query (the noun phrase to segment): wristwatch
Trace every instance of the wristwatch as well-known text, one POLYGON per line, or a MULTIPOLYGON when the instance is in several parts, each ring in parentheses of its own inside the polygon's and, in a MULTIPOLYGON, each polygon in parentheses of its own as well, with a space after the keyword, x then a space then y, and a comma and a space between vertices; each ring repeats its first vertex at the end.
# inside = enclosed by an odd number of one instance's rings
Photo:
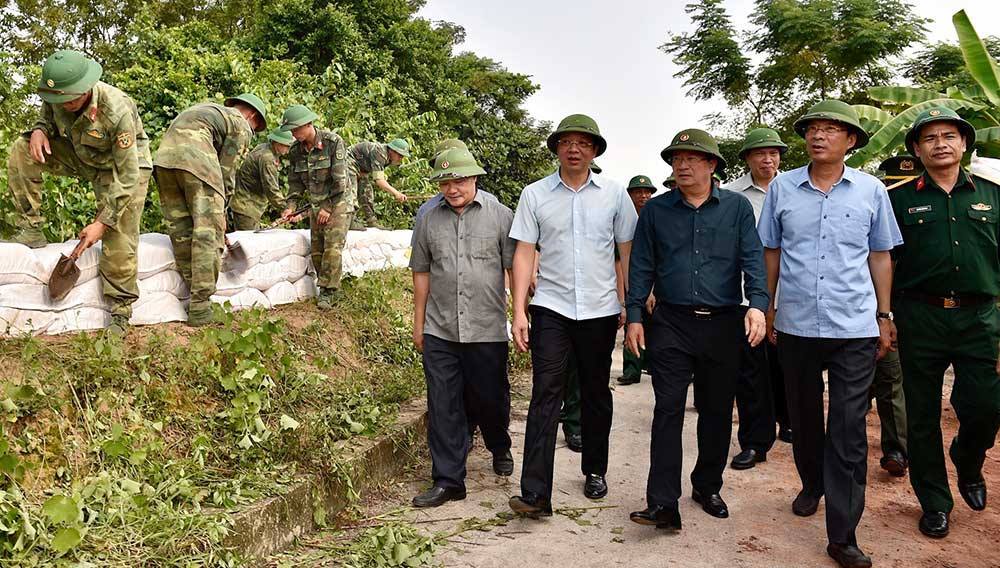
POLYGON ((891 321, 895 320, 892 312, 877 312, 876 314, 876 318, 879 319, 885 319, 891 321))

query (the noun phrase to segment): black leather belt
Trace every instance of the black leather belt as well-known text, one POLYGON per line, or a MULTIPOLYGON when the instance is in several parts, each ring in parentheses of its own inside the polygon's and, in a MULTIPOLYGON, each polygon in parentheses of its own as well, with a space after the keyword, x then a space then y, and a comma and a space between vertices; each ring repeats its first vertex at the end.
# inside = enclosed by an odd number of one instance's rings
POLYGON ((658 307, 662 306, 670 310, 693 316, 699 319, 710 319, 717 316, 736 312, 740 310, 740 306, 697 306, 673 304, 663 304, 657 303, 658 307))
POLYGON ((968 294, 945 296, 938 296, 927 294, 913 290, 901 290, 896 293, 899 297, 946 309, 955 309, 963 307, 972 307, 984 305, 996 301, 996 297, 982 294, 968 294))

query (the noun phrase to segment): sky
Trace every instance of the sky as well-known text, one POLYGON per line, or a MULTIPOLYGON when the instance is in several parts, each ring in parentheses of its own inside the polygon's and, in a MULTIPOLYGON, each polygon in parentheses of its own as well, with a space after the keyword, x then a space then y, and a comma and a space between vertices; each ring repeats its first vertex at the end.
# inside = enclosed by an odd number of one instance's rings
MULTIPOLYGON (((567 114, 584 113, 594 117, 608 143, 608 151, 597 160, 606 174, 625 182, 634 175, 643 174, 661 182, 670 172, 658 155, 678 130, 706 126, 703 115, 724 110, 724 101, 696 102, 684 94, 683 79, 672 77, 678 70, 669 56, 658 49, 672 33, 691 31, 692 26, 683 8, 687 0, 430 0, 418 15, 431 20, 444 20, 459 24, 466 29, 466 41, 457 48, 499 61, 511 71, 527 74, 542 88, 525 103, 533 118, 556 123, 567 114)), ((1000 3, 996 0, 911 0, 918 15, 933 20, 928 26, 928 40, 957 40, 950 16, 964 7, 981 36, 1000 35, 1000 3)), ((737 27, 745 29, 753 6, 753 0, 728 0, 725 4, 737 27)))

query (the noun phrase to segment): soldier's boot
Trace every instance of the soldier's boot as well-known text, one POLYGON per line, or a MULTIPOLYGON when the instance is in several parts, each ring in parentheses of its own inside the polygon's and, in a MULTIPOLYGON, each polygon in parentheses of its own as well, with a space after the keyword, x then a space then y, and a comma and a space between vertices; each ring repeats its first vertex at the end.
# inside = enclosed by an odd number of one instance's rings
POLYGON ((21 229, 16 233, 13 236, 8 242, 18 243, 33 249, 43 248, 48 244, 47 240, 41 229, 34 227, 26 227, 21 229))
POLYGON ((111 317, 111 323, 107 329, 107 333, 112 336, 121 338, 128 334, 129 327, 130 329, 129 318, 125 314, 113 313, 111 317))
POLYGON ((342 297, 342 293, 339 289, 325 288, 321 288, 317 300, 317 308, 321 310, 329 310, 335 307, 342 297))
POLYGON ((187 324, 190 327, 199 327, 211 324, 217 321, 211 305, 206 306, 201 306, 191 307, 189 310, 187 324))
POLYGON ((365 231, 367 228, 366 224, 357 215, 352 221, 350 226, 350 230, 361 231, 365 231))

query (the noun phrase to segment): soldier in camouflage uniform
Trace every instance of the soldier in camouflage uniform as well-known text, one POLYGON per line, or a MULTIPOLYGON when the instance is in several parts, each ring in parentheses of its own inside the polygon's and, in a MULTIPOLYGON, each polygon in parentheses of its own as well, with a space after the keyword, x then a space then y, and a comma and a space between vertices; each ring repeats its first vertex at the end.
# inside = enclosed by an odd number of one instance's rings
POLYGON ((281 129, 291 132, 296 141, 289 153, 289 189, 286 206, 281 219, 289 219, 302 201, 307 200, 312 206, 310 217, 311 257, 316 272, 319 291, 317 307, 328 310, 339 300, 342 269, 342 253, 354 213, 356 198, 356 187, 348 181, 347 148, 341 137, 334 132, 318 128, 312 124, 319 116, 303 105, 294 105, 286 110, 282 118, 281 129))
POLYGON ((395 139, 386 144, 364 141, 350 146, 348 150, 348 160, 349 182, 355 185, 363 221, 356 216, 350 228, 362 230, 367 226, 375 227, 374 195, 372 183, 391 194, 398 202, 406 202, 407 196, 396 189, 387 181, 384 171, 388 165, 398 166, 404 157, 410 156, 409 144, 404 139, 395 139))
POLYGON ((131 313, 131 304, 138 298, 136 252, 141 218, 151 171, 149 143, 134 101, 125 93, 99 80, 102 74, 102 66, 77 51, 56 51, 43 66, 38 92, 43 102, 38 119, 30 132, 17 139, 11 147, 8 162, 9 186, 20 214, 17 223, 19 230, 13 241, 35 248, 45 246, 46 240, 41 230, 42 173, 75 177, 91 182, 97 200, 97 217, 80 234, 79 252, 99 241, 103 242, 99 267, 105 299, 111 306, 113 333, 124 333, 131 313))
POLYGON ((238 231, 251 231, 259 228, 261 218, 268 205, 280 211, 285 207, 285 198, 279 184, 279 170, 281 166, 281 158, 287 154, 294 140, 290 133, 279 128, 269 133, 267 141, 260 144, 249 153, 239 168, 235 193, 229 203, 232 221, 231 228, 238 231))
POLYGON ((255 131, 262 131, 266 126, 266 113, 263 101, 253 94, 243 94, 226 100, 223 105, 212 102, 199 103, 180 113, 165 132, 154 162, 154 172, 159 189, 164 219, 168 228, 178 270, 190 288, 191 297, 187 323, 193 327, 213 322, 210 297, 215 293, 225 238, 225 203, 234 191, 239 160, 245 155, 255 131))

